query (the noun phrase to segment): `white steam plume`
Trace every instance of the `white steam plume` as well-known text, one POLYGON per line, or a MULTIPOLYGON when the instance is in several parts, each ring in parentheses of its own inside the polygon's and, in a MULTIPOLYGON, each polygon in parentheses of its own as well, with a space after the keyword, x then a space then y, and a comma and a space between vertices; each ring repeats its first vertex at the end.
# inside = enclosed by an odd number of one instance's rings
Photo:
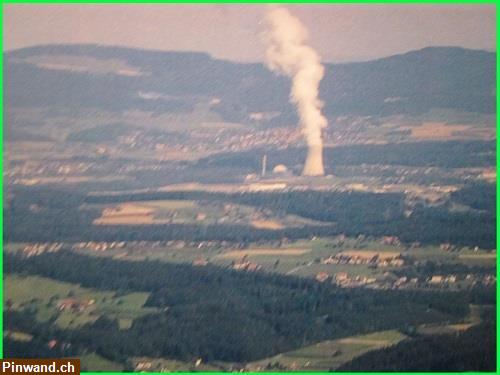
POLYGON ((327 126, 327 121, 321 112, 322 102, 318 99, 319 89, 319 84, 324 75, 324 69, 320 61, 320 57, 317 52, 306 44, 308 33, 306 29, 299 20, 292 15, 286 8, 274 7, 267 12, 266 20, 269 27, 264 36, 267 45, 266 60, 268 67, 272 70, 292 77, 292 87, 289 99, 297 106, 302 129, 309 147, 322 147, 321 129, 327 126))

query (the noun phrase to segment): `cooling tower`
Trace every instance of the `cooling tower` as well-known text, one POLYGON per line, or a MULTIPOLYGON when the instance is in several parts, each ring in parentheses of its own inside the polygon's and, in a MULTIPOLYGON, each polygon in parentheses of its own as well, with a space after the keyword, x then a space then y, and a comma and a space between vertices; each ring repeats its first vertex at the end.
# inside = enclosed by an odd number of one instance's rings
POLYGON ((304 167, 302 174, 304 176, 324 176, 323 157, 323 149, 322 145, 316 145, 314 146, 309 146, 307 155, 304 167))

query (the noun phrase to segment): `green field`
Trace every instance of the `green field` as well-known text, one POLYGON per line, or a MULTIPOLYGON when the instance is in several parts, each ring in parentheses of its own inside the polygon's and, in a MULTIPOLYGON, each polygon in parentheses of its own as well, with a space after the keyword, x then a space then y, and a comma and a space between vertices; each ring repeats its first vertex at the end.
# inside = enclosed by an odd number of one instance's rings
POLYGON ((439 246, 427 246, 420 248, 407 250, 404 254, 409 256, 417 260, 428 260, 437 262, 454 263, 462 263, 468 265, 493 266, 496 264, 496 253, 483 250, 474 251, 467 248, 458 249, 453 251, 447 251, 441 250, 439 246))
POLYGON ((466 330, 482 322, 481 316, 483 312, 488 310, 492 308, 492 306, 484 305, 475 305, 471 304, 468 309, 470 309, 469 314, 462 323, 446 324, 423 324, 417 328, 417 333, 425 335, 448 334, 455 334, 466 330))
MULTIPOLYGON (((326 272, 331 275, 341 272, 347 272, 350 278, 361 277, 373 277, 380 276, 393 269, 390 267, 370 268, 365 264, 354 265, 348 264, 321 264, 321 260, 343 251, 349 250, 389 252, 398 252, 421 259, 433 258, 438 256, 445 259, 450 259, 450 254, 442 251, 437 248, 425 248, 407 251, 404 247, 400 247, 381 244, 379 240, 361 240, 353 238, 314 238, 312 239, 279 243, 275 241, 267 244, 249 244, 248 248, 243 249, 223 248, 218 245, 201 248, 191 246, 187 243, 183 245, 175 244, 171 246, 144 247, 110 250, 104 253, 99 253, 99 256, 111 256, 117 259, 136 260, 157 260, 172 263, 191 263, 198 259, 205 259, 210 263, 221 266, 227 267, 240 260, 246 255, 247 260, 258 264, 266 271, 305 277, 315 277, 318 272, 326 272), (237 252, 241 252, 241 256, 237 256, 237 252), (293 250, 304 250, 299 252, 293 250)), ((93 252, 87 253, 91 255, 97 255, 93 252)), ((458 254, 453 255, 456 259, 458 254)))
POLYGON ((458 257, 459 261, 465 264, 471 265, 486 266, 496 266, 496 252, 492 252, 478 251, 476 252, 468 250, 469 251, 461 251, 458 257))
POLYGON ((276 355, 272 357, 249 363, 246 368, 251 371, 267 370, 270 371, 278 370, 319 371, 328 371, 336 368, 358 356, 370 351, 396 344, 407 337, 396 330, 389 330, 372 333, 371 334, 348 337, 336 340, 328 340, 293 351, 276 355))
MULTIPOLYGON (((258 243, 250 244, 244 249, 224 247, 217 243, 207 246, 199 247, 195 244, 176 242, 172 245, 158 244, 153 246, 129 245, 123 249, 111 249, 104 252, 80 250, 87 255, 112 257, 116 259, 135 261, 154 260, 170 263, 190 263, 202 259, 218 266, 229 267, 235 262, 240 262, 246 255, 246 260, 260 265, 263 271, 274 272, 302 277, 314 277, 320 272, 325 272, 331 276, 343 272, 347 273, 349 278, 353 279, 357 277, 376 278, 378 282, 390 282, 397 277, 392 273, 398 268, 390 267, 370 267, 366 264, 323 264, 321 261, 340 252, 353 250, 358 251, 396 252, 413 261, 430 261, 446 264, 461 264, 493 267, 496 262, 496 253, 482 250, 474 251, 467 248, 444 251, 438 246, 428 246, 413 248, 402 246, 385 245, 378 239, 366 238, 368 239, 334 237, 330 238, 324 237, 292 241, 258 243)), ((151 205, 165 213, 169 209, 185 212, 177 219, 188 218, 194 221, 196 212, 203 211, 208 216, 197 223, 202 225, 222 213, 223 207, 203 206, 198 202, 180 200, 142 201, 141 205, 151 205)), ((242 215, 240 220, 247 220, 251 212, 244 211, 251 208, 240 206, 231 208, 242 215)), ((119 321, 124 329, 131 324, 130 316, 122 316, 119 321)), ((22 249, 23 244, 9 244, 8 252, 22 249)), ((462 281, 457 281, 453 287, 469 287, 462 281)), ((60 320, 64 326, 68 318, 63 316, 60 320)), ((74 323, 80 324, 81 318, 77 318, 74 323)), ((63 289, 61 293, 69 293, 63 289)))
POLYGON ((118 295, 112 291, 99 291, 82 287, 76 284, 61 282, 38 276, 24 276, 8 274, 4 278, 4 305, 9 301, 13 310, 26 310, 35 312, 37 319, 41 321, 47 321, 54 318, 57 325, 62 328, 75 328, 96 320, 99 316, 104 315, 113 319, 117 319, 121 328, 129 328, 134 319, 151 312, 157 311, 155 308, 143 307, 150 293, 131 293, 123 295, 118 295), (60 304, 70 300, 83 304, 81 309, 66 308, 62 309, 60 304))
POLYGON ((16 331, 7 331, 4 333, 4 337, 8 336, 11 339, 15 341, 28 342, 29 342, 33 339, 33 335, 24 332, 16 331))
MULTIPOLYGON (((281 247, 272 247, 275 252, 274 254, 262 254, 257 251, 252 255, 252 250, 267 249, 271 249, 270 246, 253 246, 248 249, 241 250, 242 257, 246 254, 249 261, 260 264, 265 270, 303 277, 315 277, 318 272, 326 272, 331 275, 341 272, 345 272, 352 278, 359 276, 373 277, 382 276, 386 271, 391 271, 392 267, 376 268, 370 268, 365 264, 354 265, 350 264, 322 264, 321 260, 346 250, 372 251, 387 252, 399 252, 404 253, 404 248, 400 247, 390 246, 381 244, 379 241, 359 240, 351 238, 347 238, 341 241, 335 238, 315 238, 310 240, 301 240, 290 243, 282 244, 281 247), (300 254, 294 254, 286 250, 301 249, 308 250, 300 254), (283 251, 281 254, 278 253, 279 249, 283 251)), ((229 259, 222 253, 211 259, 214 263, 226 266, 230 264, 233 259, 229 259)))
POLYGON ((120 372, 124 370, 124 366, 118 363, 110 361, 102 357, 95 353, 90 353, 92 354, 87 354, 80 357, 81 365, 81 371, 88 371, 89 369, 93 371, 106 372, 120 372))
POLYGON ((253 226, 257 228, 272 230, 287 227, 295 227, 307 225, 322 225, 323 223, 290 214, 278 214, 269 210, 263 211, 257 208, 241 204, 187 200, 150 200, 148 201, 136 201, 124 202, 115 205, 91 204, 85 204, 80 207, 84 209, 95 209, 103 211, 103 215, 96 224, 128 225, 137 224, 198 224, 202 225, 225 224, 236 224, 253 226), (112 212, 105 214, 105 209, 117 211, 120 216, 118 222, 112 212), (150 214, 146 215, 144 210, 149 210, 150 214), (126 212, 126 220, 124 221, 124 212, 126 212))

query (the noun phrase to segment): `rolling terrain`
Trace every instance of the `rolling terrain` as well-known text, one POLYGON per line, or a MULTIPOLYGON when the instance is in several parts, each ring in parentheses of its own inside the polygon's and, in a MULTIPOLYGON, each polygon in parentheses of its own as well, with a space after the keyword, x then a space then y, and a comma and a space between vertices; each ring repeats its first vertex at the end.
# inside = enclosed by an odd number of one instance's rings
POLYGON ((6 140, 4 159, 4 347, 6 356, 56 357, 78 356, 87 371, 219 371, 442 370, 442 363, 458 371, 494 370, 494 313, 496 282, 496 98, 494 53, 450 47, 433 47, 367 62, 325 65, 326 74, 319 91, 330 126, 324 130, 326 176, 311 178, 300 176, 306 153, 295 110, 289 101, 290 82, 261 65, 218 60, 202 53, 153 51, 98 45, 43 45, 4 53, 6 140))

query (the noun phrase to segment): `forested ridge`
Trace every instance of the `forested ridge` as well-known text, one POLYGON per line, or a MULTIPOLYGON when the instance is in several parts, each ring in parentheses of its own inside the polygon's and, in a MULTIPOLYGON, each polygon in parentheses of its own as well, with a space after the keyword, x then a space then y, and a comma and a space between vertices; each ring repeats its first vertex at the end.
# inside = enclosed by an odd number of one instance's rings
POLYGON ((325 177, 301 177, 307 150, 298 130, 298 111, 289 99, 292 81, 267 69, 264 64, 228 62, 199 52, 162 51, 84 44, 35 46, 4 52, 7 151, 3 208, 4 270, 3 355, 7 358, 81 358, 82 370, 103 371, 100 366, 129 371, 225 370, 334 371, 391 371, 494 371, 496 367, 496 148, 496 53, 455 47, 431 47, 370 61, 324 65, 325 73, 318 87, 323 113, 331 126, 323 130, 325 177), (261 174, 264 154, 267 170, 261 174))
MULTIPOLYGON (((81 241, 186 240, 196 241, 211 240, 222 240, 242 242, 251 242, 266 240, 307 238, 313 236, 334 236, 341 233, 351 236, 363 235, 376 236, 393 235, 408 243, 417 241, 423 244, 437 244, 446 242, 466 246, 477 246, 490 249, 496 247, 496 212, 486 203, 495 197, 489 194, 488 198, 474 204, 485 209, 480 211, 452 212, 445 207, 432 207, 416 206, 409 218, 404 215, 404 195, 396 193, 327 192, 315 192, 242 193, 234 194, 199 192, 159 192, 101 196, 87 196, 81 193, 47 188, 43 189, 16 188, 14 192, 18 197, 4 207, 5 226, 4 239, 8 242, 77 242, 81 241), (229 202, 270 209, 279 214, 292 214, 324 222, 324 224, 274 230, 257 229, 246 225, 217 224, 210 225, 188 224, 132 225, 125 226, 93 225, 93 220, 100 216, 100 209, 80 209, 85 203, 108 204, 134 201, 180 199, 207 201, 229 202), (33 204, 41 209, 33 213, 33 204)), ((454 197, 458 202, 467 199, 467 191, 454 197)))
POLYGON ((131 355, 159 356, 189 360, 196 356, 209 360, 238 361, 249 361, 296 348, 325 339, 337 338, 365 332, 404 327, 428 322, 459 321, 467 314, 470 296, 465 292, 380 291, 363 289, 343 289, 309 280, 274 274, 238 272, 216 267, 198 267, 150 262, 131 262, 79 255, 64 251, 27 258, 14 254, 5 254, 6 273, 35 274, 88 287, 125 292, 132 291, 147 291, 152 293, 146 304, 160 309, 158 313, 152 313, 135 320, 129 330, 120 330, 116 321, 104 317, 79 329, 59 332, 61 338, 95 351, 109 359, 120 361, 131 355))

